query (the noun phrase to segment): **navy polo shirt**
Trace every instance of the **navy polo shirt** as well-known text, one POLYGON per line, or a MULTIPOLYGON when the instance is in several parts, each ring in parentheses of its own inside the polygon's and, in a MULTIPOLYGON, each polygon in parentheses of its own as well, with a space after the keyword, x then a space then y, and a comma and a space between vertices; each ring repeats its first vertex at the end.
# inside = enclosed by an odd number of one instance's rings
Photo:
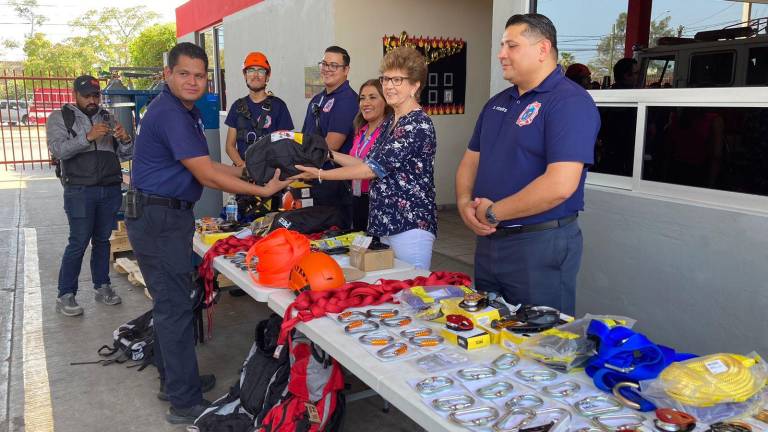
POLYGON ((517 87, 513 86, 492 97, 482 109, 468 148, 481 154, 474 187, 474 196, 497 201, 518 192, 545 172, 548 164, 559 162, 581 162, 585 164, 579 186, 572 196, 557 206, 545 212, 530 216, 501 222, 500 226, 528 225, 566 217, 583 210, 584 183, 586 176, 587 166, 593 163, 595 142, 600 125, 600 117, 596 105, 588 93, 577 84, 565 77, 562 69, 559 65, 540 85, 520 96, 517 87))
POLYGON ((302 129, 302 133, 317 133, 325 137, 330 132, 335 132, 346 135, 346 139, 339 151, 348 154, 352 146, 354 137, 353 120, 359 109, 358 96, 346 80, 342 85, 330 93, 325 90, 313 97, 308 106, 302 129), (316 121, 313 107, 318 107, 320 131, 316 131, 316 121))
POLYGON ((166 86, 158 96, 151 102, 137 129, 132 166, 132 182, 134 187, 145 193, 193 202, 198 200, 202 193, 202 186, 192 174, 180 161, 186 159, 209 155, 207 142, 203 133, 204 129, 200 112, 196 106, 189 110, 182 103, 166 86))
MULTIPOLYGON (((245 98, 247 106, 253 120, 257 125, 260 116, 265 115, 264 129, 266 134, 274 132, 278 130, 293 130, 294 127, 290 113, 287 106, 283 100, 275 96, 271 96, 271 110, 266 112, 263 108, 263 101, 258 103, 254 102, 249 96, 245 98)), ((237 101, 231 105, 224 123, 230 127, 236 129, 238 125, 237 101)), ((238 139, 236 142, 237 148, 242 157, 246 149, 245 140, 238 139)), ((254 131, 250 122, 248 132, 254 131)))

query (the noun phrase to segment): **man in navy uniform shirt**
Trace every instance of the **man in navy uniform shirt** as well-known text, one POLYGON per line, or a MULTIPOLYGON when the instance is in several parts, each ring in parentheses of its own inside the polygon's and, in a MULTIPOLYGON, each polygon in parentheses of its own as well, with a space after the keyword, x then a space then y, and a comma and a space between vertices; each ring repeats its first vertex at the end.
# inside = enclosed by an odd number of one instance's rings
MULTIPOLYGON (((351 148, 354 137, 353 120, 359 109, 358 95, 350 86, 347 79, 350 67, 350 55, 343 47, 331 46, 326 49, 322 59, 318 64, 325 89, 311 99, 305 115, 302 132, 306 134, 313 133, 321 135, 326 139, 329 149, 348 154, 351 148)), ((322 183, 315 184, 312 189, 312 195, 315 205, 325 205, 338 207, 346 221, 351 224, 351 209, 352 197, 349 183, 344 181, 327 181, 322 183)), ((330 164, 323 168, 333 168, 330 164)))
POLYGON ((226 152, 236 167, 245 167, 244 155, 246 149, 263 135, 279 130, 293 130, 294 127, 290 113, 284 101, 265 90, 271 75, 271 66, 265 55, 260 52, 251 52, 245 58, 242 71, 249 94, 237 100, 232 104, 225 120, 225 124, 229 127, 226 139, 226 152))
POLYGON ((583 210, 584 184, 588 165, 593 163, 594 144, 600 125, 599 114, 594 102, 585 90, 565 77, 561 66, 557 65, 556 29, 548 18, 538 14, 513 15, 507 22, 498 55, 505 79, 514 85, 489 99, 482 111, 456 176, 457 205, 464 223, 478 235, 475 259, 475 283, 478 290, 501 293, 509 302, 551 306, 569 314, 574 314, 576 279, 582 255, 582 235, 576 219, 579 211, 583 210))
POLYGON ((240 180, 243 169, 214 162, 210 159, 199 110, 193 105, 206 92, 208 60, 203 49, 191 43, 181 43, 171 49, 164 73, 166 85, 160 95, 152 101, 137 131, 131 184, 136 190, 138 211, 126 219, 128 235, 154 303, 153 314, 155 334, 155 362, 161 377, 161 390, 157 397, 172 403, 166 418, 170 423, 192 423, 209 403, 202 398, 202 392, 213 388, 216 379, 211 375, 199 376, 194 344, 193 320, 192 241, 194 230, 193 206, 200 197, 204 186, 234 193, 269 196, 289 185, 289 181, 278 181, 279 172, 263 188, 240 180))

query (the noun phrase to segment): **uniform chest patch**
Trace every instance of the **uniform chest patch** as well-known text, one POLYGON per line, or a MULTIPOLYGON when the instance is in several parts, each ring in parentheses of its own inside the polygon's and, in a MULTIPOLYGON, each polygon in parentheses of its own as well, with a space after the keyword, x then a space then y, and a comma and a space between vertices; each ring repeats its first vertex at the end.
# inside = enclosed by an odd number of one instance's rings
POLYGON ((323 112, 327 112, 326 113, 330 112, 334 104, 335 99, 331 99, 327 101, 323 107, 323 112))
POLYGON ((530 104, 522 111, 517 120, 516 123, 519 127, 530 125, 539 113, 541 106, 541 102, 534 102, 530 104))
POLYGON ((272 119, 270 115, 266 114, 265 115, 265 119, 263 128, 266 129, 267 129, 271 126, 272 122, 272 119))

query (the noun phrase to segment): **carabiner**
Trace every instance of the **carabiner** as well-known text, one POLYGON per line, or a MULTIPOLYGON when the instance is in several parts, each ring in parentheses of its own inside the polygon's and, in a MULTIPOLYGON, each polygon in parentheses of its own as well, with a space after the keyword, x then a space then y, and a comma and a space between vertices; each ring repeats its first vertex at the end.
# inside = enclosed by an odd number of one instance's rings
POLYGON ((545 393, 550 397, 559 398, 567 397, 579 392, 581 388, 580 384, 574 381, 564 381, 559 383, 548 385, 543 387, 542 390, 545 393))
POLYGON ((394 317, 384 318, 380 320, 381 324, 390 327, 402 327, 410 324, 413 320, 408 316, 396 316, 394 317))
POLYGON ((398 357, 407 353, 408 352, 408 348, 406 344, 401 342, 397 342, 389 345, 377 351, 377 355, 382 358, 393 358, 398 357))
POLYGON ((504 353, 497 357, 492 363, 495 368, 501 370, 506 370, 511 368, 517 365, 521 358, 517 354, 511 353, 504 353))
POLYGON ((358 320, 352 321, 345 326, 344 329, 347 334, 352 334, 369 332, 378 329, 379 325, 375 322, 371 320, 358 320))
POLYGON ((455 411, 468 408, 474 405, 475 400, 472 396, 463 394, 461 395, 457 395, 447 396, 435 399, 431 403, 434 408, 440 411, 455 411))
POLYGON ((495 376, 497 372, 494 368, 488 367, 472 367, 458 370, 458 374, 462 379, 469 380, 478 380, 495 376))
POLYGON ((357 311, 346 311, 341 313, 337 315, 337 320, 342 323, 349 323, 355 321, 361 320, 365 320, 366 316, 365 312, 357 311))
POLYGON ((607 414, 619 411, 624 407, 619 401, 612 397, 604 395, 598 395, 596 396, 590 396, 580 400, 575 403, 574 406, 581 415, 588 417, 607 414))
POLYGON ((428 327, 417 327, 415 328, 407 329, 400 331, 400 335, 406 338, 419 337, 426 336, 430 336, 433 332, 432 328, 428 327))
POLYGON ((603 415, 597 416, 592 419, 593 423, 604 431, 615 432, 635 430, 642 426, 645 420, 643 416, 636 414, 617 414, 613 415, 603 415), (612 422, 618 420, 626 420, 625 419, 631 422, 613 426, 605 422, 612 422))
POLYGON ((512 384, 506 381, 500 381, 477 389, 476 393, 480 396, 487 399, 491 399, 500 398, 505 396, 512 392, 514 388, 512 384))
POLYGON ((522 394, 524 395, 519 395, 512 398, 505 403, 505 408, 510 409, 524 408, 531 409, 538 408, 544 404, 544 400, 538 396, 533 394, 522 394))
POLYGON ((612 392, 616 399, 624 405, 635 410, 641 410, 641 405, 627 398, 619 391, 624 388, 629 388, 637 391, 641 388, 638 383, 626 381, 624 382, 620 382, 613 386, 612 392))
POLYGON ((499 413, 497 409, 493 407, 479 407, 477 408, 472 408, 454 411, 449 414, 449 420, 456 424, 464 426, 478 426, 476 427, 484 426, 494 421, 499 417, 499 413), (479 414, 486 414, 483 416, 476 416, 479 414))
POLYGON ((429 395, 437 393, 448 389, 452 387, 455 381, 449 377, 445 376, 433 376, 424 379, 416 383, 416 390, 420 393, 424 395, 429 395))
POLYGON ((537 415, 534 410, 527 408, 515 408, 509 410, 500 417, 492 426, 492 430, 495 432, 519 432, 523 427, 527 425, 535 419, 537 415), (508 425, 510 419, 517 416, 523 416, 516 424, 508 425))
POLYGON ((437 335, 432 336, 422 336, 412 337, 408 340, 412 344, 419 347, 431 347, 439 345, 444 342, 444 337, 437 335))
POLYGON ((382 319, 387 318, 391 318, 399 315, 399 310, 395 309, 370 309, 365 312, 367 317, 371 318, 382 319))
POLYGON ((560 414, 555 419, 552 426, 549 429, 550 432, 556 432, 557 428, 567 420, 569 424, 571 420, 572 416, 569 410, 561 408, 548 408, 536 410, 537 417, 554 413, 560 414))
POLYGON ((557 373, 553 371, 549 370, 541 369, 535 370, 519 370, 514 373, 520 379, 527 382, 542 382, 551 381, 557 378, 557 373))
POLYGON ((369 345, 387 345, 393 342, 394 338, 388 335, 379 335, 381 334, 375 335, 367 334, 359 337, 359 341, 364 344, 369 345))

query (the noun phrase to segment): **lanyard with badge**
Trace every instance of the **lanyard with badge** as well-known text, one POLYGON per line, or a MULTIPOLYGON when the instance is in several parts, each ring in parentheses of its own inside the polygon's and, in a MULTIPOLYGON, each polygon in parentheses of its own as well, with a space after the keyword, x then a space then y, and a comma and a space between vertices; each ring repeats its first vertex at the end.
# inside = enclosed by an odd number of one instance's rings
MULTIPOLYGON (((358 159, 362 159, 362 155, 366 153, 372 143, 374 137, 378 132, 381 126, 381 124, 369 134, 366 140, 366 133, 363 132, 355 152, 353 156, 358 159)), ((361 197, 362 193, 362 180, 358 179, 352 179, 352 190, 353 196, 361 197)))

